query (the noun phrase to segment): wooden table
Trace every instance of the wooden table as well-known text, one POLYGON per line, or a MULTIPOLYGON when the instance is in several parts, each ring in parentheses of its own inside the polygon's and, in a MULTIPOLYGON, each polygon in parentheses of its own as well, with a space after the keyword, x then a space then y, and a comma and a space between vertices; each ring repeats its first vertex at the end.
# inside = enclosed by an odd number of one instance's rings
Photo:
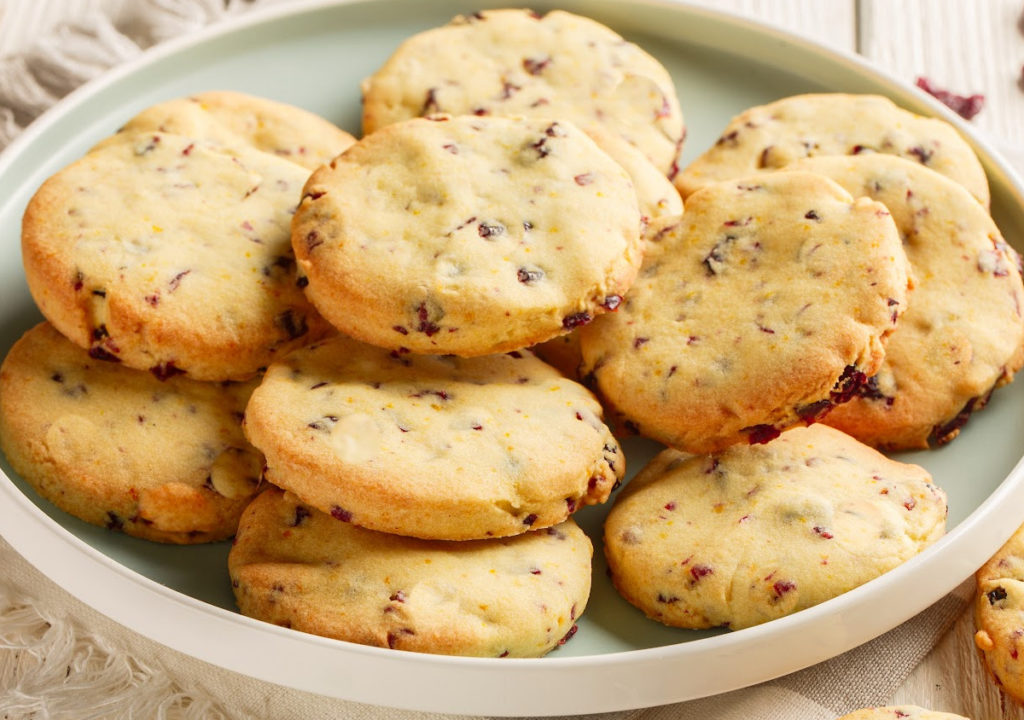
MULTIPOLYGON (((983 112, 973 121, 1024 173, 1024 91, 1020 82, 1024 59, 1024 34, 1019 26, 1024 0, 690 0, 694 3, 731 11, 799 33, 838 49, 862 54, 893 75, 912 83, 917 76, 926 76, 936 85, 965 94, 982 93, 987 97, 983 112)), ((891 699, 895 702, 910 703, 963 715, 976 720, 1024 720, 1024 709, 1005 699, 987 676, 973 644, 973 621, 969 609, 891 699)), ((23 48, 54 22, 105 7, 116 11, 126 0, 0 0, 0 56, 23 48)))

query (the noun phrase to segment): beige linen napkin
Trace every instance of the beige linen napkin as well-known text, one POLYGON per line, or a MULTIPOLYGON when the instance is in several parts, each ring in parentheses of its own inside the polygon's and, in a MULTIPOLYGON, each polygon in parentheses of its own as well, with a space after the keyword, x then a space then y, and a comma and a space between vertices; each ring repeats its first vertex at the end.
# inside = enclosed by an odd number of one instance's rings
MULTIPOLYGON (((25 562, 4 540, 0 542, 0 718, 87 720, 91 718, 201 718, 205 720, 255 718, 315 720, 321 718, 428 720, 445 716, 399 711, 330 699, 257 681, 185 656, 149 640, 121 626, 76 600, 25 562)), ((671 706, 596 716, 622 720, 743 719, 830 720, 855 708, 884 703, 957 618, 968 601, 971 586, 967 584, 892 632, 828 662, 766 684, 715 697, 671 706)), ((0 59, 0 147, 6 145, 32 119, 73 88, 139 53, 144 47, 249 8, 244 0, 144 0, 125 4, 117 29, 108 18, 95 14, 86 22, 62 26, 21 55, 0 59)))

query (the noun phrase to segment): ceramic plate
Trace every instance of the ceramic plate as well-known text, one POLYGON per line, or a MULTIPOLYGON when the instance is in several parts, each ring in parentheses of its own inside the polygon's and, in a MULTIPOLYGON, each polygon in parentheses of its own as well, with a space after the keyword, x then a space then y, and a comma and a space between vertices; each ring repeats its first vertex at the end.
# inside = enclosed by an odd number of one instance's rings
MULTIPOLYGON (((728 691, 788 673, 839 654, 905 621, 957 585, 996 550, 1020 522, 1024 505, 1020 438, 1024 436, 1024 382, 997 392, 989 407, 972 419, 962 436, 944 449, 901 457, 925 465, 950 495, 949 533, 942 541, 888 575, 822 605, 764 625, 732 633, 673 630, 649 621, 618 597, 607 581, 598 547, 593 598, 571 643, 538 660, 476 659, 422 655, 365 647, 302 634, 246 618, 235 612, 226 571, 227 543, 198 547, 160 546, 87 526, 37 498, 6 464, 0 482, 0 532, 33 564, 80 599, 133 630, 180 651, 231 670, 298 689, 368 703, 430 711, 498 715, 548 715, 597 712, 662 704, 728 691)), ((371 2, 286 4, 166 45, 67 98, 0 156, 0 353, 40 318, 27 292, 19 252, 19 219, 29 197, 46 177, 79 156, 140 109, 163 99, 209 89, 235 89, 303 106, 357 134, 359 127, 359 81, 376 69, 405 37, 491 2, 378 0, 371 2)), ((858 60, 739 18, 669 3, 566 0, 560 7, 599 19, 657 56, 674 75, 689 128, 685 161, 711 144, 729 118, 749 106, 806 91, 878 92, 917 112, 941 115, 971 132, 936 103, 858 60)), ((1024 200, 1020 183, 982 142, 974 142, 991 178, 994 214, 1008 239, 1024 236, 1024 200)), ((624 446, 633 471, 657 448, 635 439, 624 446)), ((581 523, 596 539, 605 509, 589 508, 579 514, 581 523)))

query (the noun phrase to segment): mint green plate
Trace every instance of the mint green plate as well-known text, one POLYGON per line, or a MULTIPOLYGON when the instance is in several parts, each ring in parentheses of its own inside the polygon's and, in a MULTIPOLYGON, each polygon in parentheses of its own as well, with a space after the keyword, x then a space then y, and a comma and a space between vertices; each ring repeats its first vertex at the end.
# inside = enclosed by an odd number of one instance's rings
MULTIPOLYGON (((1018 462, 1024 449, 1024 383, 997 391, 989 407, 972 419, 959 439, 941 450, 901 456, 928 468, 950 497, 949 533, 943 540, 896 570, 841 597, 783 619, 733 633, 675 630, 651 622, 618 597, 607 581, 598 546, 594 592, 575 639, 546 658, 535 660, 452 658, 370 648, 302 634, 243 617, 235 611, 226 574, 227 544, 178 548, 144 542, 83 524, 36 497, 5 463, 0 464, 0 532, 27 560, 83 601, 135 631, 192 656, 247 675, 299 689, 362 702, 429 711, 505 715, 547 715, 596 712, 669 703, 748 686, 832 657, 900 624, 960 583, 999 547, 1024 518, 1024 484, 1018 462)), ((409 34, 446 22, 453 15, 495 5, 489 2, 379 0, 370 1, 294 3, 249 15, 150 52, 65 99, 0 156, 0 353, 41 318, 27 291, 19 253, 20 216, 31 195, 46 177, 68 164, 142 108, 164 99, 208 89, 235 89, 303 106, 358 134, 360 109, 359 86, 409 34)), ((1020 181, 967 126, 932 100, 856 59, 735 17, 673 3, 570 0, 559 6, 603 21, 660 58, 674 75, 690 131, 684 161, 710 146, 730 117, 749 106, 808 90, 883 93, 913 111, 945 117, 972 138, 988 172, 993 192, 993 212, 1006 237, 1014 242, 1024 232, 1024 195, 1020 181)), ((635 438, 624 447, 632 469, 640 468, 658 446, 635 438)), ((596 541, 605 508, 587 508, 577 516, 596 541)))

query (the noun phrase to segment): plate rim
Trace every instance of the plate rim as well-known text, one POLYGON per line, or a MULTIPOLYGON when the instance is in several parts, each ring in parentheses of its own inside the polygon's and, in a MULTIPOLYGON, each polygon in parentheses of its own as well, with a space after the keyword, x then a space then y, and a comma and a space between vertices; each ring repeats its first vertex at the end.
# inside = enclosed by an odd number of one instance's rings
MULTIPOLYGON (((395 665, 411 672, 426 671, 425 687, 435 683, 440 671, 455 669, 494 690, 510 682, 510 675, 541 687, 565 687, 565 679, 553 684, 542 676, 567 671, 580 675, 615 670, 625 661, 644 672, 661 663, 680 663, 703 651, 728 656, 749 645, 764 645, 803 627, 819 626, 832 615, 857 616, 869 630, 851 648, 870 640, 895 626, 864 614, 865 601, 896 588, 908 589, 916 577, 947 560, 947 548, 964 535, 984 537, 986 547, 998 548, 1017 527, 1011 522, 991 523, 992 516, 1021 518, 1008 508, 1024 505, 1024 458, 1019 461, 986 499, 939 541, 893 571, 844 594, 796 614, 743 630, 671 645, 585 656, 529 659, 470 658, 420 654, 365 646, 288 630, 220 608, 163 585, 112 559, 48 517, 0 469, 0 493, 15 502, 0 504, 0 532, 11 546, 52 581, 55 562, 46 556, 45 548, 70 547, 92 566, 99 565, 119 577, 119 589, 200 615, 202 622, 227 623, 242 633, 249 633, 280 646, 308 646, 327 653, 350 655, 373 669, 395 665), (33 522, 46 541, 34 548, 26 537, 10 528, 30 532, 33 522), (1009 529, 978 528, 984 523, 1009 529)), ((608 677, 601 677, 606 690, 589 697, 579 693, 564 693, 562 702, 544 696, 542 705, 517 693, 502 698, 521 703, 497 707, 477 695, 473 698, 435 697, 428 699, 381 695, 378 687, 369 694, 350 687, 344 694, 326 693, 319 684, 238 670, 220 653, 199 654, 167 629, 155 634, 112 615, 114 598, 110 591, 89 586, 95 582, 72 567, 69 591, 79 600, 128 629, 185 654, 258 679, 337 698, 415 710, 498 715, 547 715, 631 709, 706 696, 751 685, 746 679, 717 684, 712 692, 674 696, 671 688, 644 692, 608 677)), ((151 65, 200 45, 284 18, 348 6, 373 4, 375 0, 302 0, 254 9, 226 18, 196 32, 164 42, 74 90, 31 124, 0 154, 0 178, 55 123, 94 96, 151 65)), ((651 11, 699 15, 715 23, 740 26, 768 38, 780 39, 805 51, 843 62, 887 91, 906 97, 956 127, 978 151, 988 174, 1001 173, 1000 182, 1024 204, 1024 185, 1016 171, 1003 160, 987 138, 938 101, 919 92, 862 57, 794 34, 776 25, 744 17, 737 13, 669 0, 641 0, 637 3, 651 11)), ((756 682, 768 680, 834 656, 806 652, 794 667, 759 675, 756 682)), ((981 564, 964 561, 991 551, 960 554, 956 567, 975 565, 954 582, 930 580, 931 589, 941 585, 951 591, 981 564)), ((942 594, 909 604, 904 620, 925 609, 942 594)))

